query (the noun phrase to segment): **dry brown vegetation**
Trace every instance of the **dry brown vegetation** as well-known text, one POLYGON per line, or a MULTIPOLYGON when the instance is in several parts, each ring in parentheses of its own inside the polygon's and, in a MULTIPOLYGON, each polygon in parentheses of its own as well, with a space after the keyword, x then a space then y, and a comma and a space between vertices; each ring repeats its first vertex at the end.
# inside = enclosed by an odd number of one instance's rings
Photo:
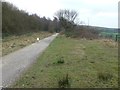
POLYGON ((24 47, 31 44, 36 42, 37 40, 36 39, 38 36, 41 40, 42 39, 46 37, 51 35, 53 33, 43 32, 40 32, 36 33, 32 33, 26 34, 19 36, 10 36, 3 39, 2 46, 2 56, 6 55, 14 51, 24 47))
POLYGON ((109 39, 102 39, 97 41, 101 42, 102 45, 103 43, 103 45, 111 48, 118 47, 118 42, 113 41, 115 40, 109 39))

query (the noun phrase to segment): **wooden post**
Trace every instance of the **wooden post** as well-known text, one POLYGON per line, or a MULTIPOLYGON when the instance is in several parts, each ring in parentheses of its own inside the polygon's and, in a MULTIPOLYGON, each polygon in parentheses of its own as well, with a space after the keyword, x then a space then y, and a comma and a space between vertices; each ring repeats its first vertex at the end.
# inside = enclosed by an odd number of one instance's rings
POLYGON ((119 40, 118 39, 118 35, 116 35, 115 41, 119 40))

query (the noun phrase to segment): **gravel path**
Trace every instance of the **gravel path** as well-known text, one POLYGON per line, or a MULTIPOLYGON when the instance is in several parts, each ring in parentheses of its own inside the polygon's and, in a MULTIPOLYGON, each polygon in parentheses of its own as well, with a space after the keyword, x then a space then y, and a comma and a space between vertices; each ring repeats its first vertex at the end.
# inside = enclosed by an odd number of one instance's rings
POLYGON ((1 75, 0 73, 0 78, 2 74, 2 85, 4 87, 6 87, 10 85, 20 76, 22 72, 30 66, 36 59, 48 46, 54 39, 58 34, 59 33, 57 33, 53 35, 44 39, 40 40, 39 42, 33 43, 34 44, 28 46, 24 48, 14 52, 10 54, 3 57, 2 58, 2 67, 1 65, 0 63, 0 69, 2 68, 2 73, 1 75))

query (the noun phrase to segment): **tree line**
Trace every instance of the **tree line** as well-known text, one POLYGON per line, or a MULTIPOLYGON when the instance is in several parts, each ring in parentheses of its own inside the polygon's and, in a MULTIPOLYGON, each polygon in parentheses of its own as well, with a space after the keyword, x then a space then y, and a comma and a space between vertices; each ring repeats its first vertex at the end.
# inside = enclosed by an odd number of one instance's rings
POLYGON ((93 28, 86 26, 80 25, 76 23, 78 15, 77 11, 73 10, 70 10, 66 9, 57 11, 54 16, 54 19, 52 20, 48 18, 44 17, 40 17, 36 14, 29 15, 28 13, 22 10, 19 10, 18 8, 11 4, 7 2, 2 2, 2 33, 3 37, 5 37, 11 35, 19 35, 31 32, 34 32, 45 31, 53 33, 54 32, 59 32, 64 34, 69 37, 73 37, 90 38, 94 38, 98 37, 98 32, 93 28))
POLYGON ((22 10, 19 10, 18 8, 11 4, 7 2, 2 2, 2 31, 3 37, 11 35, 19 35, 24 34, 30 32, 46 31, 52 32, 56 31, 56 33, 58 28, 57 22, 58 22, 56 18, 55 18, 52 20, 48 19, 45 17, 40 17, 36 14, 29 15, 28 13, 22 10))

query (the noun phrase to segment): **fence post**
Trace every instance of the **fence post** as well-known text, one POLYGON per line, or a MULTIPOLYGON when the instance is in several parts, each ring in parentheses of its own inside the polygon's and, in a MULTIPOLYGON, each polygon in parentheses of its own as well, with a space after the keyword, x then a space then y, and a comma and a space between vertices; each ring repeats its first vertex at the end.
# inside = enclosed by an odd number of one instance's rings
POLYGON ((119 40, 118 39, 118 35, 116 35, 115 41, 119 40))

